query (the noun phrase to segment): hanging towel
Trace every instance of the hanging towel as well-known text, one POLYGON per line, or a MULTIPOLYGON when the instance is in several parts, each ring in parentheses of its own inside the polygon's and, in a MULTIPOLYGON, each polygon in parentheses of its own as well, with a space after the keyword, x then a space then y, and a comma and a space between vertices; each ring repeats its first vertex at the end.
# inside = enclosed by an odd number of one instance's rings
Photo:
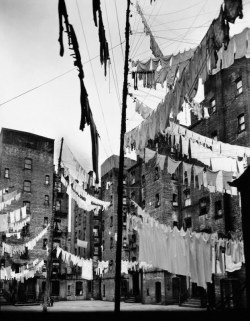
POLYGON ((77 246, 80 247, 87 248, 88 242, 86 241, 84 241, 77 239, 77 246))
POLYGON ((167 156, 163 155, 158 154, 157 157, 157 163, 159 166, 162 171, 164 168, 165 161, 166 157, 167 156))
POLYGON ((145 163, 146 163, 155 156, 156 152, 150 149, 146 148, 145 149, 145 163))
POLYGON ((172 175, 173 174, 174 174, 181 162, 182 161, 176 161, 172 160, 169 156, 168 158, 168 164, 167 169, 168 173, 172 175))
POLYGON ((8 229, 8 214, 0 214, 0 232, 6 232, 8 229))

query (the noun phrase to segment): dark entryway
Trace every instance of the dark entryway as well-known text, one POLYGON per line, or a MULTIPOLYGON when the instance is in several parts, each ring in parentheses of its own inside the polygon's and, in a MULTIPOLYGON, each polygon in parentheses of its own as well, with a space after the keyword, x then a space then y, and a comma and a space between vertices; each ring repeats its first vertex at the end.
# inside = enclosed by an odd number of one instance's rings
POLYGON ((155 285, 155 293, 156 303, 160 303, 161 301, 161 282, 156 282, 155 285))
POLYGON ((134 296, 138 296, 139 294, 139 272, 134 272, 132 276, 133 280, 133 294, 134 296))

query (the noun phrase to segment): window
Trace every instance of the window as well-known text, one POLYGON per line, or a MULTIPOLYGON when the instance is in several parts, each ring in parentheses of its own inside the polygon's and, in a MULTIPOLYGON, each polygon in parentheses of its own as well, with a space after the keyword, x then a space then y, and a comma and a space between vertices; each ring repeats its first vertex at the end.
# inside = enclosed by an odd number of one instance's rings
POLYGON ((203 197, 205 198, 200 199, 199 203, 200 205, 200 214, 198 215, 203 215, 208 214, 209 208, 209 198, 207 197, 203 197))
POLYGON ((155 197, 155 207, 159 207, 160 205, 160 198, 159 194, 156 194, 155 197))
POLYGON ((61 193, 62 189, 62 185, 61 182, 57 182, 57 189, 58 193, 61 193))
POLYGON ((110 219, 110 227, 113 227, 113 216, 111 216, 110 219))
POLYGON ((145 175, 142 175, 142 183, 141 181, 143 188, 146 184, 145 175))
POLYGON ((94 255, 99 255, 99 247, 95 246, 94 249, 94 255))
POLYGON ((110 195, 110 205, 113 205, 113 195, 110 195))
POLYGON ((123 247, 126 248, 127 246, 127 238, 125 236, 123 239, 123 247))
POLYGON ((222 202, 223 201, 219 200, 215 202, 215 218, 222 218, 222 202))
POLYGON ((173 194, 173 199, 172 203, 173 201, 172 205, 174 206, 178 206, 178 195, 177 194, 173 194))
POLYGON ((135 192, 131 192, 131 200, 135 201, 135 192))
POLYGON ((236 95, 238 95, 242 93, 243 91, 243 89, 242 78, 240 77, 235 81, 236 85, 236 95))
POLYGON ((49 206, 49 197, 50 196, 46 195, 45 194, 44 205, 49 206))
POLYGON ((110 240, 110 249, 114 248, 113 247, 113 237, 111 237, 110 240))
POLYGON ((45 251, 48 243, 48 240, 47 239, 43 239, 43 248, 45 251))
POLYGON ((49 175, 45 175, 45 185, 49 185, 50 183, 50 176, 49 175))
POLYGON ((184 206, 190 206, 191 204, 191 200, 190 189, 186 189, 185 191, 184 189, 184 206))
POLYGON ((31 170, 32 168, 32 159, 28 158, 25 158, 24 169, 27 170, 31 170))
POLYGON ((211 138, 216 141, 218 140, 218 137, 217 130, 213 131, 211 134, 211 138))
POLYGON ((192 226, 192 221, 191 217, 187 217, 183 220, 185 220, 185 224, 186 228, 191 228, 192 226))
POLYGON ((131 171, 130 178, 131 178, 130 183, 133 184, 135 183, 135 171, 131 171))
POLYGON ((112 271, 113 269, 113 260, 110 260, 109 263, 109 271, 112 271))
POLYGON ((56 211, 61 211, 61 201, 60 200, 56 200, 56 209, 55 207, 56 211))
POLYGON ((216 102, 215 98, 213 98, 210 100, 211 113, 212 115, 215 111, 216 113, 216 102))
POLYGON ((198 188, 199 188, 199 179, 198 175, 195 175, 195 187, 198 188))
POLYGON ((155 167, 155 180, 158 180, 159 178, 159 168, 157 167, 155 167))
POLYGON ((21 233, 22 237, 30 236, 30 225, 28 222, 26 225, 22 227, 22 229, 21 233))
POLYGON ((31 181, 25 180, 24 183, 23 188, 24 192, 31 192, 31 181))
POLYGON ((244 131, 245 131, 245 121, 244 114, 242 114, 238 116, 238 133, 240 133, 244 131))
POLYGON ((98 237, 99 236, 99 232, 98 227, 95 227, 93 230, 93 235, 94 237, 98 237))
POLYGON ((71 294, 71 285, 68 285, 67 290, 67 295, 70 296, 71 294))
POLYGON ((43 225, 44 229, 48 224, 48 217, 44 217, 44 221, 43 225))
POLYGON ((5 168, 4 173, 4 178, 5 178, 9 179, 9 168, 5 168))
POLYGON ((26 213, 29 214, 30 214, 30 202, 28 201, 23 201, 23 206, 26 206, 26 213))
POLYGON ((187 171, 184 171, 184 185, 188 185, 188 180, 187 171))

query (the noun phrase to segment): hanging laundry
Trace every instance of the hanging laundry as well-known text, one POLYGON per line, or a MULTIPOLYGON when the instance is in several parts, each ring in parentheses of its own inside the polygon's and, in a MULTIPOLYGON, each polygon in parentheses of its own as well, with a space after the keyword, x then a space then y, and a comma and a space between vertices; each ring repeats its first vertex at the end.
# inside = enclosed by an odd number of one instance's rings
POLYGON ((0 232, 4 232, 8 231, 8 214, 0 214, 0 232))
POLYGON ((156 152, 148 148, 145 148, 145 163, 149 162, 149 160, 153 158, 156 154, 156 152))
POLYGON ((108 43, 106 39, 105 30, 103 23, 102 14, 100 3, 100 0, 93 0, 93 14, 94 22, 96 27, 98 26, 98 31, 100 46, 100 60, 101 64, 104 64, 104 73, 105 77, 107 73, 107 62, 110 58, 109 56, 109 52, 108 43), (98 13, 98 25, 97 23, 97 11, 98 13))
POLYGON ((226 50, 227 47, 229 42, 229 26, 227 21, 225 22, 223 10, 222 6, 221 5, 220 13, 217 19, 214 19, 212 23, 214 36, 213 41, 214 49, 218 51, 222 46, 223 43, 226 50))
POLYGON ((229 22, 234 23, 236 18, 239 17, 241 20, 243 17, 243 11, 242 0, 224 0, 224 11, 225 19, 229 22))
POLYGON ((181 162, 182 161, 176 161, 172 159, 169 156, 168 158, 168 162, 167 169, 168 173, 172 175, 173 174, 174 174, 181 162))
POLYGON ((159 164, 160 169, 163 170, 164 170, 164 167, 166 156, 164 155, 157 154, 157 158, 156 162, 158 166, 159 164))
POLYGON ((80 247, 87 248, 88 242, 86 241, 84 241, 77 239, 77 246, 80 247))
POLYGON ((136 99, 136 104, 135 111, 142 116, 142 118, 146 119, 151 113, 153 110, 153 109, 145 105, 137 100, 136 99))
POLYGON ((191 173, 193 165, 192 164, 188 164, 184 162, 182 163, 183 165, 183 184, 185 184, 185 179, 187 176, 187 180, 188 186, 190 186, 191 180, 191 173), (185 175, 186 172, 186 177, 185 175))

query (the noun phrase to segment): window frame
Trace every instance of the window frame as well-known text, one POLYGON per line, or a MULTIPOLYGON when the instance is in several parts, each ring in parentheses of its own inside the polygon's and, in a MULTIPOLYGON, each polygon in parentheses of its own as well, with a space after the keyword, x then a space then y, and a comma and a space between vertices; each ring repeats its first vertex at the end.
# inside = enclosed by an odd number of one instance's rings
POLYGON ((45 206, 49 206, 49 195, 45 195, 44 200, 44 204, 45 206))
POLYGON ((45 185, 48 186, 50 185, 50 175, 45 175, 45 185))
POLYGON ((217 110, 216 100, 214 96, 213 98, 210 99, 210 106, 211 110, 210 114, 214 114, 217 110))
POLYGON ((23 191, 27 193, 31 193, 31 181, 29 180, 24 180, 23 187, 23 191), (29 186, 25 186, 26 183, 29 183, 29 186))
POLYGON ((240 77, 239 77, 235 80, 236 88, 236 96, 238 96, 243 93, 243 83, 241 75, 240 77), (240 84, 241 82, 241 86, 238 86, 238 84, 240 84))
POLYGON ((5 168, 4 171, 4 177, 5 179, 9 179, 10 178, 9 173, 10 175, 10 169, 9 168, 5 168), (7 174, 7 175, 6 176, 6 174, 7 174))
POLYGON ((238 131, 238 133, 241 133, 245 131, 246 130, 245 119, 245 115, 246 114, 242 113, 237 117, 238 131), (244 125, 244 129, 241 129, 241 126, 244 125), (244 121, 242 122, 239 121, 243 118, 244 121))

